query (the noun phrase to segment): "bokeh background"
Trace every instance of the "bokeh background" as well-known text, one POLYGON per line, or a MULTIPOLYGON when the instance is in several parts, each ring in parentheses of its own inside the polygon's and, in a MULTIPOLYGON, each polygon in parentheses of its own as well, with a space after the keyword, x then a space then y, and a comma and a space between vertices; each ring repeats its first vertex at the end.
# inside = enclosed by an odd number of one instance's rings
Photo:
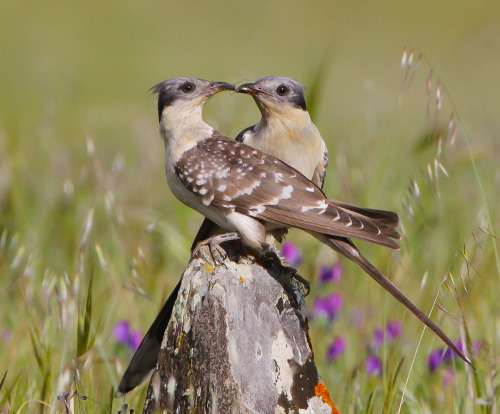
MULTIPOLYGON (((7 0, 0 3, 0 378, 0 408, 3 412, 75 409, 81 412, 115 412, 124 400, 112 400, 112 390, 131 357, 131 342, 116 337, 116 327, 126 325, 136 337, 145 332, 188 261, 188 250, 202 218, 172 198, 163 175, 163 146, 158 133, 155 98, 147 91, 152 85, 173 76, 193 76, 242 84, 270 74, 294 77, 308 87, 309 109, 330 150, 330 165, 324 190, 332 197, 365 206, 395 210, 401 215, 405 236, 399 253, 361 244, 362 251, 427 313, 435 303, 433 317, 453 339, 475 344, 478 374, 466 370, 461 362, 449 357, 430 370, 428 356, 443 346, 427 331, 419 344, 423 326, 357 268, 340 260, 340 277, 323 284, 318 280, 321 267, 336 265, 337 257, 310 238, 293 231, 291 239, 301 254, 300 272, 314 283, 310 303, 311 335, 319 370, 337 407, 344 413, 375 412, 433 412, 496 412, 499 324, 498 285, 500 270, 495 234, 499 233, 500 140, 500 6, 494 2, 441 1, 399 2, 182 1, 139 1, 33 2, 7 0), (335 311, 329 318, 316 314, 318 300, 327 300, 336 294, 335 311), (380 343, 373 336, 394 324, 401 327, 394 339, 388 333, 380 343), (327 352, 335 341, 344 348, 337 354, 327 352), (369 368, 375 357, 381 369, 369 368)), ((215 96, 205 107, 205 120, 230 137, 260 118, 250 97, 226 93, 215 96)), ((125 399, 132 407, 141 410, 145 386, 125 399)))

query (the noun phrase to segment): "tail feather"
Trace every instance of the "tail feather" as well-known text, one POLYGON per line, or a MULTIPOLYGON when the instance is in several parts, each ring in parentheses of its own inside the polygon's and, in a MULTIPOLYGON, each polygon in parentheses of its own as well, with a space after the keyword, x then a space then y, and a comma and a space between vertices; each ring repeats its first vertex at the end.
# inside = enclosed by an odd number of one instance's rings
POLYGON ((376 221, 381 224, 385 224, 390 228, 395 229, 399 224, 399 218, 398 214, 392 211, 373 209, 365 208, 331 199, 330 198, 329 202, 334 205, 357 213, 376 221))
POLYGON ((317 238, 334 250, 356 263, 371 277, 386 290, 397 300, 402 304, 422 322, 462 359, 474 369, 476 369, 470 360, 462 353, 448 336, 424 313, 415 305, 388 279, 372 264, 363 256, 352 242, 346 238, 337 238, 311 233, 317 238))
POLYGON ((141 342, 123 376, 119 384, 118 389, 117 396, 120 396, 130 391, 142 383, 148 376, 155 367, 157 362, 164 334, 171 317, 173 308, 177 298, 181 283, 181 281, 179 281, 160 311, 158 315, 141 342))

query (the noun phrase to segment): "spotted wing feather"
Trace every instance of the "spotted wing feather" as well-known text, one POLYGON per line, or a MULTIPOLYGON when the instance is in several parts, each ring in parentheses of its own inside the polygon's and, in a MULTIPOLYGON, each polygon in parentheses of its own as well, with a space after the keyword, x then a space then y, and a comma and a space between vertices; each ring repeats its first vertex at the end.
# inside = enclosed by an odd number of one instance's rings
POLYGON ((379 223, 363 215, 360 210, 356 212, 339 206, 329 200, 321 190, 299 172, 276 158, 236 141, 219 137, 213 137, 199 142, 196 146, 187 151, 175 167, 178 175, 185 186, 199 197, 205 206, 214 206, 228 213, 234 211, 284 226, 291 226, 335 236, 353 237, 397 249, 399 244, 393 240, 399 236, 384 223, 379 223))

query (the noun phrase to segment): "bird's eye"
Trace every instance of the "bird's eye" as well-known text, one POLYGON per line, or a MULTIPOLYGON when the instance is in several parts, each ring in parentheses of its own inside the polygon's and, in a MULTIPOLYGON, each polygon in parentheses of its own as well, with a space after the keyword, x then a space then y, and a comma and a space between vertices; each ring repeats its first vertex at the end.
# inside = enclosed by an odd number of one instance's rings
POLYGON ((185 83, 181 85, 179 89, 183 91, 185 93, 190 93, 195 90, 195 85, 191 82, 185 82, 185 83))
POLYGON ((276 93, 281 96, 282 96, 286 95, 289 91, 288 85, 282 84, 276 89, 276 93))

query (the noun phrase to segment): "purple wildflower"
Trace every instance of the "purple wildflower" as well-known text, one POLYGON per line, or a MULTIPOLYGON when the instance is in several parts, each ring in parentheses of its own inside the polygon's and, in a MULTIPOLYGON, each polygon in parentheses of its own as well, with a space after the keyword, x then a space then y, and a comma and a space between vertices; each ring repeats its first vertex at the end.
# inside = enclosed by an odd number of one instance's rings
POLYGON ((441 348, 437 350, 430 353, 427 360, 428 366, 430 371, 433 372, 444 362, 444 350, 445 349, 441 348))
POLYGON ((342 269, 340 263, 336 263, 331 267, 326 266, 322 266, 320 272, 320 282, 323 283, 333 282, 335 283, 340 281, 341 279, 341 273, 342 269))
POLYGON ((372 355, 366 359, 365 366, 367 373, 372 376, 381 376, 383 367, 382 361, 378 356, 372 355))
POLYGON ((314 315, 320 317, 327 316, 331 322, 336 316, 338 312, 342 306, 343 301, 342 296, 338 293, 333 293, 328 296, 323 298, 321 297, 317 297, 314 304, 314 315))
POLYGON ((330 361, 334 361, 335 360, 345 351, 346 345, 345 341, 343 337, 337 336, 333 341, 328 348, 327 353, 327 357, 330 361))
POLYGON ((125 343, 127 340, 130 331, 130 327, 128 322, 123 320, 118 322, 115 326, 113 330, 113 334, 114 334, 116 340, 121 343, 125 343))
POLYGON ((287 260, 289 264, 293 266, 297 266, 301 264, 302 260, 301 256, 299 251, 293 242, 286 242, 281 245, 281 255, 287 260))
POLYGON ((388 344, 400 337, 402 330, 402 326, 401 322, 397 321, 393 321, 388 323, 387 324, 385 330, 381 328, 376 328, 374 332, 373 347, 376 349, 381 347, 386 340, 388 344))
POLYGON ((400 321, 394 321, 387 323, 386 327, 387 337, 389 342, 391 342, 399 338, 402 332, 402 325, 400 321))
POLYGON ((117 342, 125 345, 133 351, 135 351, 139 346, 142 339, 142 333, 139 331, 133 331, 130 329, 130 325, 128 321, 122 320, 117 323, 113 329, 113 333, 117 342))
MULTIPOLYGON (((454 351, 449 348, 439 348, 429 354, 427 362, 430 371, 433 372, 442 365, 446 364, 458 357, 454 351)), ((477 341, 473 341, 471 345, 473 355, 477 355, 481 347, 481 343, 477 341)), ((463 347, 461 341, 454 341, 454 343, 461 352, 463 352, 463 347)))

